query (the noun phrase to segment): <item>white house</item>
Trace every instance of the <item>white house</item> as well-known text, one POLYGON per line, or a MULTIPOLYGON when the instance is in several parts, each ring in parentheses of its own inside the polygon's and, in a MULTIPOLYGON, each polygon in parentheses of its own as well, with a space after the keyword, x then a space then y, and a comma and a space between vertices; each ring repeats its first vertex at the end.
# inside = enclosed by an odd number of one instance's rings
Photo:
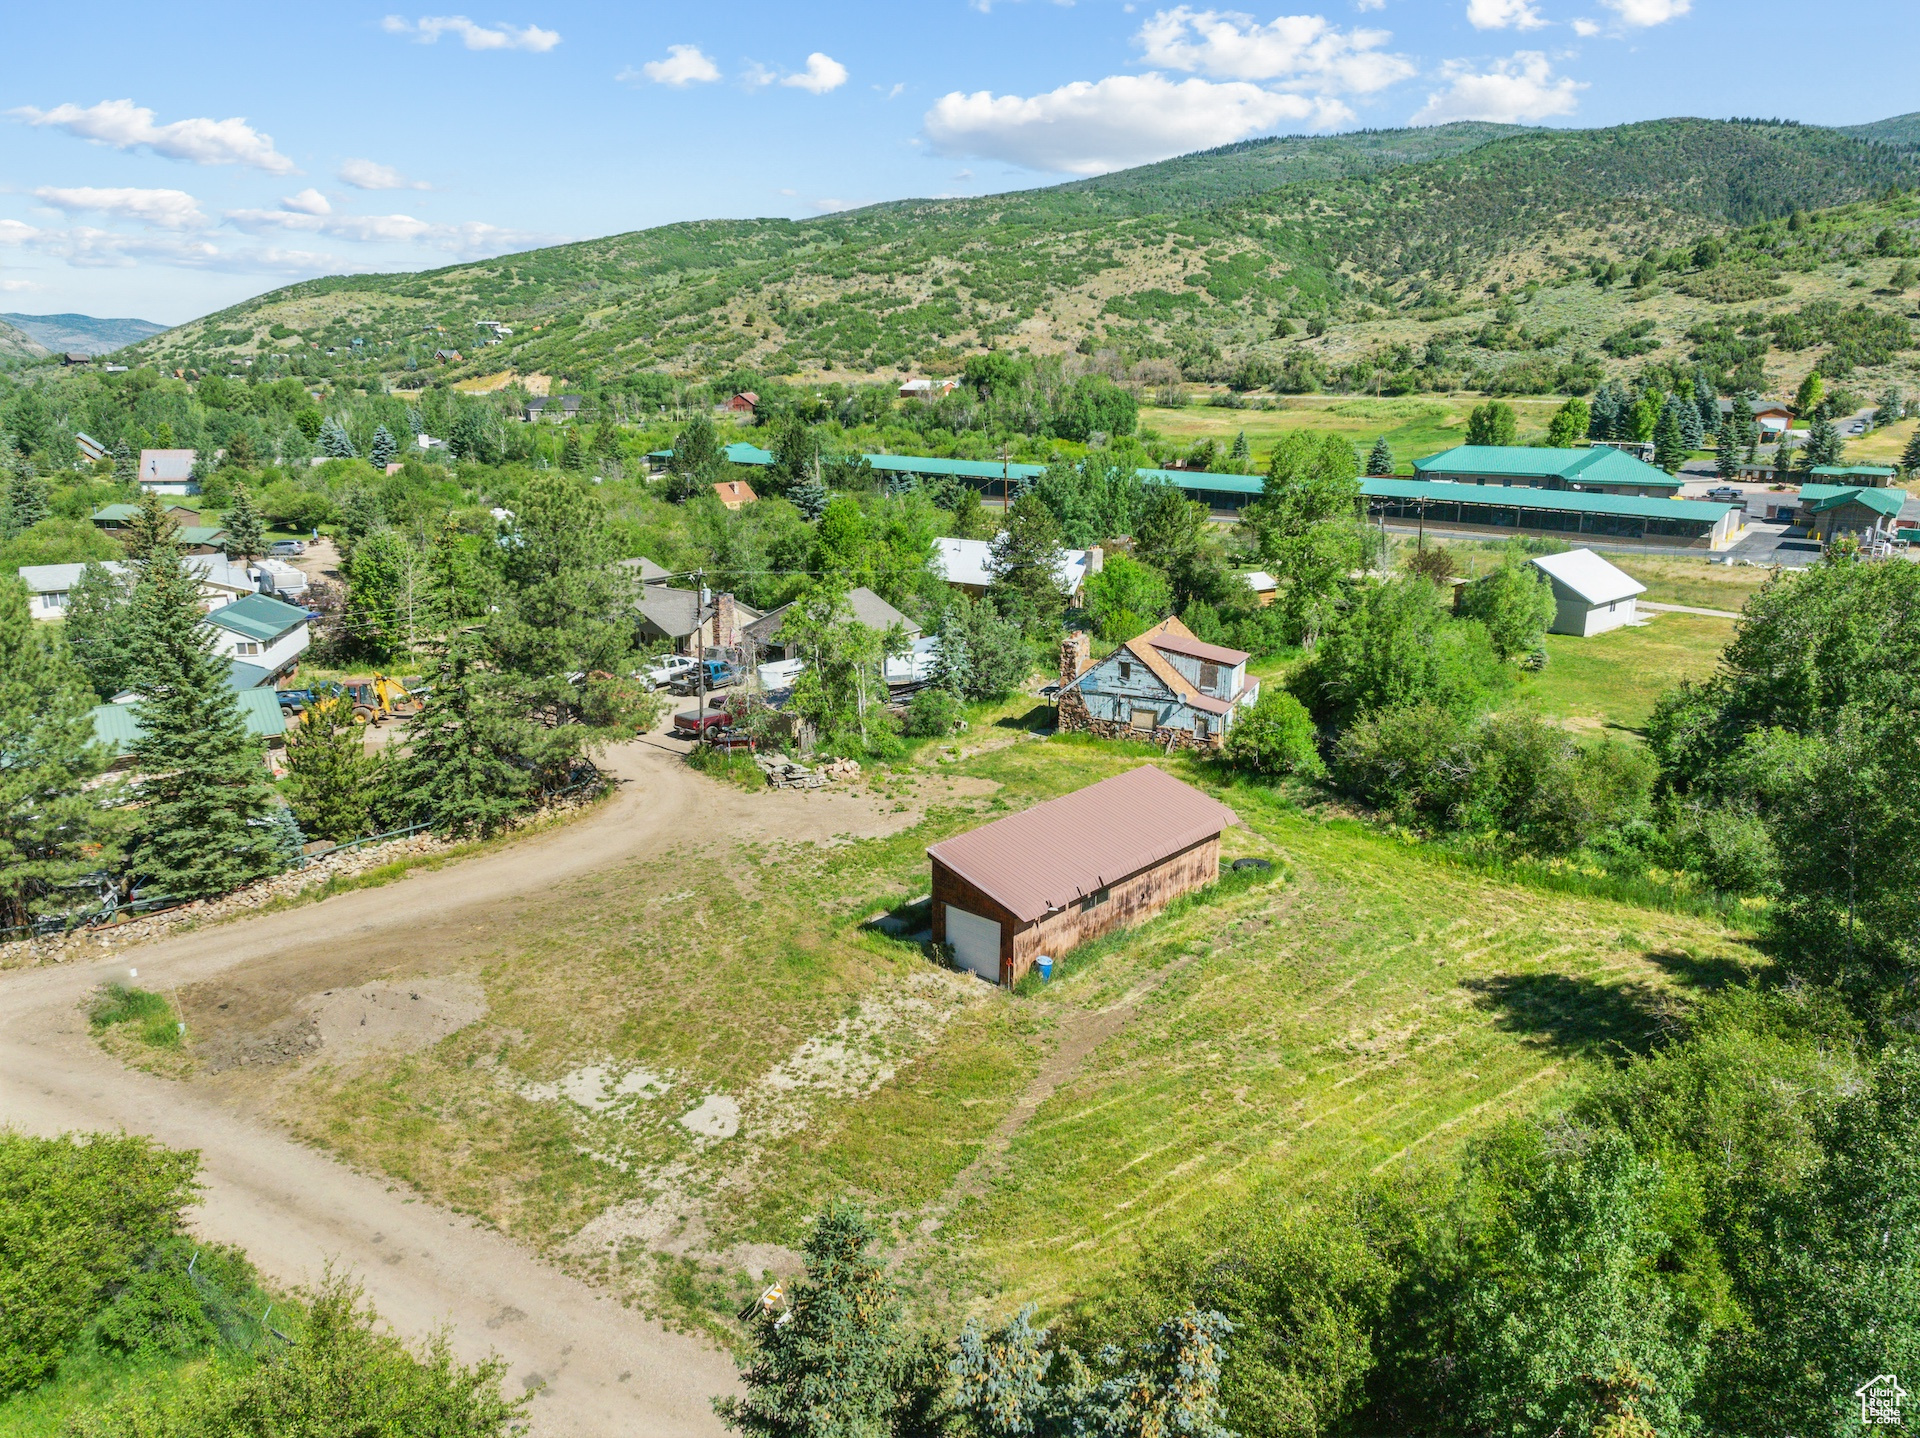
POLYGON ((1636 621, 1638 596, 1646 587, 1590 549, 1576 549, 1567 552, 1537 557, 1532 562, 1551 582, 1557 610, 1551 628, 1552 633, 1591 636, 1636 621))
POLYGON ((200 493, 200 483, 193 478, 192 471, 197 458, 196 450, 190 449, 143 449, 140 453, 137 477, 141 490, 164 494, 191 495, 200 493))
MULTIPOLYGON (((947 537, 935 538, 935 564, 947 582, 977 597, 993 582, 991 571, 991 546, 988 541, 947 537)), ((1089 550, 1065 550, 1058 580, 1074 605, 1084 602, 1084 586, 1089 574, 1100 572, 1102 552, 1097 546, 1089 550)))
MULTIPOLYGON (((86 566, 80 562, 54 565, 24 566, 17 572, 28 591, 30 617, 44 621, 63 617, 72 592, 86 566)), ((202 599, 210 610, 254 594, 259 586, 243 567, 231 564, 223 554, 183 555, 183 561, 199 580, 202 599)), ((113 575, 126 576, 129 567, 124 561, 107 561, 101 566, 113 575)))
POLYGON ((215 651, 241 664, 255 666, 266 672, 263 684, 291 669, 310 642, 307 611, 269 596, 258 593, 210 611, 206 622, 216 630, 215 651))

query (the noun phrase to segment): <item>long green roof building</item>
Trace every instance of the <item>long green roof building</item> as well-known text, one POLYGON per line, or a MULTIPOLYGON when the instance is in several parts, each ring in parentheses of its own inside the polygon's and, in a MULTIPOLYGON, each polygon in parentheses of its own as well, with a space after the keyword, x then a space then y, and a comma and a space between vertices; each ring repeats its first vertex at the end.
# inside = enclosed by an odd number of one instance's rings
POLYGON ((1645 496, 1672 497, 1681 487, 1680 479, 1622 450, 1605 446, 1585 448, 1551 448, 1464 445, 1412 462, 1419 479, 1645 496))

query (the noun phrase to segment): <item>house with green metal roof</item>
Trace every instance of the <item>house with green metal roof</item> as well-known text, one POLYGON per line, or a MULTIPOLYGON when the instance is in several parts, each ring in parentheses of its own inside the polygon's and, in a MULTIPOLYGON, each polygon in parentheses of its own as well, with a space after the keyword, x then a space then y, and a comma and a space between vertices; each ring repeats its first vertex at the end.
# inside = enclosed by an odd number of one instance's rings
POLYGON ((274 678, 290 670, 310 644, 308 611, 258 592, 210 611, 204 621, 216 631, 216 653, 263 669, 274 678))
POLYGON ((1908 496, 1904 490, 1863 485, 1840 485, 1809 483, 1801 487, 1796 522, 1825 542, 1840 535, 1876 532, 1892 535, 1908 496))
MULTIPOLYGON (((139 700, 98 705, 91 712, 96 739, 115 753, 118 763, 124 763, 141 735, 138 713, 139 700)), ((236 698, 247 733, 270 743, 285 736, 286 724, 277 695, 271 687, 237 691, 236 698)))
MULTIPOLYGON (((114 503, 102 507, 90 516, 92 522, 99 528, 110 531, 124 530, 129 527, 140 512, 139 505, 126 503, 114 503)), ((198 511, 184 506, 174 505, 167 508, 162 512, 178 526, 197 525, 202 517, 198 511)))
POLYGON ((1886 487, 1895 483, 1896 471, 1893 467, 1865 465, 1841 465, 1837 466, 1815 466, 1808 471, 1817 483, 1836 486, 1865 487, 1886 487))
POLYGON ((1444 481, 1365 478, 1360 483, 1367 516, 1457 531, 1506 535, 1521 532, 1596 540, 1719 550, 1734 542, 1743 530, 1745 512, 1728 503, 1517 486, 1506 487, 1444 481))
POLYGON ((1671 498, 1680 489, 1680 479, 1619 449, 1603 446, 1576 449, 1464 445, 1413 462, 1417 477, 1426 480, 1671 498))

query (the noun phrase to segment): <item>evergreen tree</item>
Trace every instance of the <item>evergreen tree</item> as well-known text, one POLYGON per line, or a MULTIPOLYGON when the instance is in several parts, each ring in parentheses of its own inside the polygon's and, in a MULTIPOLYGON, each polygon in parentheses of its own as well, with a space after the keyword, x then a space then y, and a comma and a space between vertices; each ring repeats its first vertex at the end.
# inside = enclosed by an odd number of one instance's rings
POLYGON ((1718 476, 1724 481, 1731 482, 1739 477, 1741 461, 1731 415, 1723 418, 1716 439, 1715 465, 1718 476))
POLYGON ((1918 426, 1910 437, 1901 455, 1900 464, 1906 475, 1912 476, 1920 472, 1920 426, 1918 426))
POLYGON ((257 740, 248 735, 229 676, 229 662, 214 652, 214 631, 204 623, 197 580, 169 538, 149 553, 133 588, 128 624, 133 689, 141 695, 137 711, 140 732, 133 753, 143 780, 130 851, 132 873, 168 896, 195 898, 226 892, 269 871, 275 858, 271 834, 253 822, 265 818, 272 793, 257 740))
POLYGON ((918 1429, 909 1416, 931 1406, 945 1368, 938 1352, 911 1342, 905 1327, 900 1293, 881 1262, 868 1252, 876 1236, 869 1219, 851 1205, 835 1204, 817 1218, 804 1247, 805 1275, 794 1283, 786 1311, 762 1309, 751 1324, 751 1351, 740 1363, 744 1396, 716 1399, 715 1411, 730 1430, 766 1438, 877 1438, 918 1429))
POLYGON ((442 633, 484 611, 481 569, 450 515, 422 561, 417 587, 416 603, 421 622, 442 633))
POLYGON ((1617 382, 1609 382, 1598 390, 1591 401, 1588 437, 1594 440, 1613 440, 1621 437, 1618 432, 1622 407, 1623 393, 1617 382))
POLYGON ((817 523, 823 516, 831 496, 824 486, 814 481, 808 481, 795 486, 787 497, 810 523, 817 523))
POLYGON ((287 801, 302 830, 316 837, 340 843, 371 833, 371 779, 374 767, 365 754, 365 726, 354 718, 351 698, 343 695, 319 700, 308 706, 287 737, 287 801))
POLYGON ((129 675, 128 588, 126 580, 97 562, 89 562, 70 591, 62 626, 70 653, 101 702, 126 689, 129 675))
POLYGON ((603 406, 602 417, 596 428, 591 453, 594 463, 603 473, 617 476, 620 472, 621 464, 618 440, 618 428, 609 412, 603 406))
POLYGON ((350 559, 352 550, 365 536, 384 525, 385 516, 376 496, 365 485, 355 484, 347 492, 339 507, 339 537, 343 542, 342 546, 350 559))
POLYGON ((485 674, 477 667, 473 638, 458 634, 451 639, 435 672, 425 702, 406 725, 408 752, 396 765, 397 788, 417 806, 413 811, 443 835, 489 834, 497 831, 530 803, 534 786, 532 774, 520 764, 516 729, 487 691, 485 674))
POLYGON ((1057 630, 1066 599, 1059 579, 1065 561, 1058 523, 1037 496, 1016 499, 1008 511, 1005 526, 990 546, 989 571, 993 579, 987 595, 1001 612, 1026 627, 1050 635, 1057 630))
POLYGON ((1690 401, 1675 397, 1670 401, 1677 409, 1685 449, 1690 453, 1703 447, 1706 433, 1697 406, 1690 401))
POLYGON ((1751 460, 1755 458, 1759 439, 1759 426, 1752 413, 1758 396, 1750 389, 1734 397, 1732 413, 1736 428, 1736 437, 1746 459, 1751 460))
POLYGON ((228 552, 247 562, 264 553, 265 547, 263 521, 244 484, 236 483, 233 488, 232 504, 223 517, 228 536, 228 552))
POLYGON ((388 428, 383 424, 377 427, 371 441, 369 455, 370 461, 376 468, 383 469, 396 460, 398 453, 398 445, 388 428))
POLYGON ((1792 408, 1796 417, 1805 420, 1809 419, 1823 406, 1825 390, 1823 377, 1817 369, 1809 372, 1798 388, 1792 408))
POLYGON ((404 536, 382 525, 355 542, 345 567, 348 589, 343 628, 347 648, 371 659, 388 659, 397 648, 411 646, 417 630, 415 552, 404 536))
POLYGON ((1693 382, 1693 401, 1699 420, 1702 433, 1717 431, 1720 421, 1717 396, 1714 387, 1703 370, 1696 370, 1693 382))
POLYGON ((11 577, 0 579, 0 904, 0 925, 13 926, 61 906, 56 889, 108 864, 113 856, 95 846, 112 840, 114 812, 89 785, 108 765, 112 754, 97 742, 90 711, 96 698, 67 653, 58 626, 35 624, 29 616, 25 589, 11 577))
POLYGON ((113 452, 113 477, 117 483, 128 485, 135 483, 137 478, 137 459, 123 438, 116 446, 113 452))
POLYGON ((561 467, 568 472, 576 473, 583 472, 587 466, 586 450, 581 438, 580 429, 570 425, 565 434, 562 448, 561 467))
POLYGON ((668 498, 682 502, 710 489, 711 485, 722 477, 725 455, 712 422, 705 415, 695 415, 676 437, 672 455, 668 461, 668 498))
POLYGON ((322 455, 328 458, 341 459, 351 459, 357 457, 357 450, 343 425, 331 415, 323 420, 319 436, 319 445, 322 455))
POLYGON ((1879 428, 1898 422, 1903 416, 1905 408, 1904 396, 1898 386, 1890 386, 1882 392, 1877 402, 1872 422, 1879 428))
POLYGON ((1775 481, 1784 485, 1792 482, 1795 447, 1792 440, 1783 434, 1776 448, 1774 468, 1775 481))
POLYGON ((1366 463, 1366 474, 1371 477, 1383 477, 1392 476, 1394 469, 1394 458, 1392 450, 1384 434, 1377 438, 1369 453, 1366 463))
POLYGON ((143 491, 139 498, 137 511, 125 530, 123 540, 129 560, 143 560, 158 548, 172 545, 175 527, 158 494, 151 491, 143 491))
POLYGON ((1687 452, 1679 414, 1679 402, 1670 396, 1663 406, 1654 431, 1655 464, 1669 473, 1676 473, 1685 461, 1687 452))
POLYGON ((767 483, 766 494, 787 493, 813 480, 821 455, 818 431, 796 415, 788 414, 778 423, 769 448, 775 458, 763 473, 763 482, 767 483))
POLYGON ((1803 467, 1808 470, 1817 467, 1833 466, 1841 462, 1843 442, 1836 428, 1822 407, 1817 411, 1809 427, 1807 440, 1803 452, 1803 467))
POLYGON ((1237 434, 1230 451, 1229 460, 1239 463, 1250 463, 1251 457, 1250 445, 1245 431, 1241 430, 1237 434))
POLYGON ((52 515, 47 482, 39 477, 32 460, 22 457, 13 466, 6 497, 6 536, 21 534, 52 515))

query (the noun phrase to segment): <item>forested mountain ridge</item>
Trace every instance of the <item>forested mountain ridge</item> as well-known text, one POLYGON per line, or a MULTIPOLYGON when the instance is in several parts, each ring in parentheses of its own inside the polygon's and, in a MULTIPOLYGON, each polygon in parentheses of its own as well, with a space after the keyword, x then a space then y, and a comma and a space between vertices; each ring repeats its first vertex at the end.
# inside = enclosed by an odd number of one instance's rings
POLYGON ((74 313, 39 315, 0 312, 0 322, 22 333, 49 351, 103 354, 163 333, 167 326, 135 318, 104 318, 74 313))
POLYGON ((39 343, 30 335, 6 322, 4 317, 0 317, 0 359, 39 359, 47 357, 51 352, 47 347, 39 343))
POLYGON ((1920 150, 1799 124, 1676 119, 1586 131, 1515 130, 1486 126, 1251 143, 1065 186, 976 199, 900 201, 808 221, 766 220, 689 222, 417 274, 328 278, 287 287, 145 342, 134 353, 177 367, 243 355, 300 355, 334 373, 455 379, 510 370, 600 380, 631 373, 807 375, 955 369, 965 353, 1002 341, 1044 351, 1110 352, 1120 364, 1164 358, 1192 375, 1255 359, 1278 365, 1285 332, 1400 316, 1438 318, 1486 301, 1485 286, 1559 277, 1723 227, 1856 200, 1920 182, 1920 150), (503 321, 514 332, 491 345, 475 320, 503 321), (1321 171, 1313 178, 1268 185, 1296 165, 1321 171), (1184 176, 1205 202, 1180 201, 1184 176))

